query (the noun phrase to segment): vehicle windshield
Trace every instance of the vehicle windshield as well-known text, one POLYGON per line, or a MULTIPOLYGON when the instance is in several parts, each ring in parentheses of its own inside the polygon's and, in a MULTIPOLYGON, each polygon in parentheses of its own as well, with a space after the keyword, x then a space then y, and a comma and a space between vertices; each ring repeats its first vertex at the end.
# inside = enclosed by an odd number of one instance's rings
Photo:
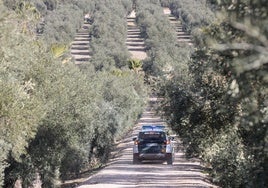
POLYGON ((164 132, 160 132, 152 131, 153 132, 147 131, 149 132, 140 132, 139 135, 139 139, 144 140, 164 140, 166 139, 165 134, 164 132))

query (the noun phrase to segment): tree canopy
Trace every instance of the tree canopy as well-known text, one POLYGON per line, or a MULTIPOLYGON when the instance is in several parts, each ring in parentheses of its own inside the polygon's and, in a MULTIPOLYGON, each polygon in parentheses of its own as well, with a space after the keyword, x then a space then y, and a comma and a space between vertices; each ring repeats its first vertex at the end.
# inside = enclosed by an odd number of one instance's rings
POLYGON ((187 64, 189 69, 190 82, 187 87, 178 79, 174 78, 175 82, 170 82, 164 86, 166 99, 165 106, 166 116, 174 130, 183 138, 189 156, 199 156, 211 166, 211 174, 214 181, 223 187, 264 187, 267 182, 265 178, 267 174, 267 80, 267 6, 267 2, 258 0, 246 1, 204 1, 202 5, 198 5, 199 12, 194 8, 200 1, 180 1, 172 0, 169 5, 173 13, 178 15, 188 26, 195 38, 196 48, 187 64), (194 32, 196 24, 199 32, 194 32), (214 15, 213 19, 208 15, 214 15))
MULTIPOLYGON (((99 47, 95 52, 107 58, 102 62, 106 69, 96 69, 98 62, 93 59, 92 64, 85 65, 81 68, 75 66, 70 57, 69 46, 74 37, 76 31, 82 24, 84 14, 97 9, 95 1, 38 1, 34 0, 24 1, 17 1, 0 1, 0 39, 1 43, 0 52, 0 83, 1 87, 0 96, 0 125, 1 129, 0 180, 0 185, 7 187, 14 185, 16 180, 21 179, 24 187, 29 187, 38 173, 40 175, 43 187, 53 187, 57 185, 58 181, 78 175, 82 170, 89 170, 104 163, 107 159, 115 141, 133 126, 138 116, 142 112, 145 102, 147 90, 143 82, 143 76, 128 68, 128 55, 125 51, 111 55, 106 46, 99 47), (52 53, 51 48, 64 46, 63 52, 59 56, 52 53)), ((101 5, 104 10, 108 8, 115 15, 127 15, 131 1, 123 0, 113 7, 112 3, 101 5)), ((121 48, 123 37, 115 41, 116 33, 106 36, 107 41, 112 41, 111 46, 121 48)), ((98 21, 96 12, 94 24, 101 24, 102 19, 98 21)), ((120 27, 121 33, 125 32, 124 27, 120 27)), ((123 22, 119 17, 113 18, 123 22)), ((100 36, 100 30, 95 34, 100 36)))

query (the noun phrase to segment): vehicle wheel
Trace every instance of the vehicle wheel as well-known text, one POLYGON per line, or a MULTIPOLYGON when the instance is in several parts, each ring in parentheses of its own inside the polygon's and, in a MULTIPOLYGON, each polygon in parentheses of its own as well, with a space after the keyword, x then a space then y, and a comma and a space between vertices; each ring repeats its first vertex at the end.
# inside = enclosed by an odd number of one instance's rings
POLYGON ((138 158, 138 156, 134 154, 133 155, 133 164, 140 164, 141 162, 138 158))
POLYGON ((173 159, 172 155, 167 158, 167 163, 168 165, 172 165, 173 163, 173 159))

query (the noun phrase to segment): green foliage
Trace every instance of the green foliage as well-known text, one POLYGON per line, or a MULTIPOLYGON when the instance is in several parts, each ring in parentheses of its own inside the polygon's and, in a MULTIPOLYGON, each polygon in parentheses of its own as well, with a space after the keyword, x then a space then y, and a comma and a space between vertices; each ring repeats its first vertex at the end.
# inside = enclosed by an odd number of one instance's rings
POLYGON ((131 69, 135 69, 133 70, 137 69, 140 69, 142 66, 142 62, 140 60, 132 59, 130 60, 129 61, 129 68, 131 69))
MULTIPOLYGON (((6 187, 12 186, 19 177, 23 182, 23 187, 30 187, 36 173, 40 174, 43 187, 54 187, 60 179, 66 179, 78 175, 81 171, 90 169, 94 161, 104 162, 107 158, 115 140, 120 138, 134 123, 137 117, 142 111, 145 101, 146 91, 143 81, 143 76, 128 69, 115 69, 113 65, 109 63, 114 61, 119 68, 127 64, 128 55, 122 51, 122 55, 114 51, 111 57, 108 52, 99 47, 96 53, 105 57, 103 63, 109 71, 95 72, 95 68, 90 65, 81 70, 72 64, 65 55, 60 58, 52 58, 51 49, 51 44, 56 44, 63 47, 53 48, 57 55, 61 55, 72 38, 79 19, 84 20, 79 15, 92 9, 96 2, 92 3, 87 6, 81 7, 86 1, 75 2, 71 1, 43 1, 31 1, 30 6, 36 5, 38 10, 45 20, 45 29, 42 35, 43 40, 36 40, 33 29, 40 18, 32 16, 32 11, 23 11, 19 13, 5 8, 1 1, 0 8, 0 38, 1 42, 0 55, 0 83, 1 87, 0 114, 1 137, 0 142, 1 146, 0 163, 0 184, 6 187), (61 29, 62 35, 59 35, 58 25, 65 23, 61 29), (26 22, 26 27, 20 28, 26 22), (114 72, 122 72, 115 75, 114 72)), ((121 16, 130 10, 128 1, 122 1, 123 5, 119 4, 109 8, 119 15, 116 19, 122 21, 121 16)), ((114 40, 114 44, 111 44, 112 48, 121 45, 123 40, 121 36, 120 41, 114 40)), ((119 28, 121 34, 125 33, 125 27, 119 28)), ((107 39, 119 36, 115 35, 107 35, 107 39)), ((99 19, 95 19, 96 25, 99 19)))
POLYGON ((202 45, 206 39, 207 39, 205 35, 203 35, 202 31, 204 27, 212 23, 216 23, 217 22, 214 11, 211 8, 211 4, 206 0, 171 0, 169 4, 172 14, 181 20, 183 27, 183 29, 190 33, 194 37, 196 46, 198 44, 202 45))
MULTIPOLYGON (((23 182, 23 187, 29 187, 37 173, 40 174, 43 187, 55 187, 59 180, 77 176, 81 171, 90 169, 95 161, 104 162, 107 158, 115 140, 120 138, 134 123, 145 104, 144 100, 146 92, 142 76, 127 69, 123 70, 115 69, 109 63, 113 61, 120 67, 127 64, 128 55, 124 52, 120 53, 114 51, 112 56, 115 60, 111 59, 111 54, 99 47, 96 53, 104 57, 103 65, 112 71, 96 72, 87 65, 84 70, 80 70, 71 63, 65 55, 61 56, 66 50, 69 42, 74 35, 75 31, 79 26, 77 20, 83 20, 82 13, 94 10, 95 2, 91 2, 85 7, 86 1, 75 2, 71 1, 36 1, 31 4, 22 4, 26 6, 14 7, 14 11, 6 9, 1 2, 0 7, 0 15, 1 45, 0 52, 1 56, 0 73, 1 96, 0 105, 1 146, 0 163, 0 184, 6 187, 12 186, 19 177, 23 182), (46 40, 35 40, 34 29, 40 18, 34 16, 33 12, 44 17, 45 21, 44 31, 41 37, 46 40), (51 44, 59 44, 60 46, 53 47, 54 55, 62 59, 53 58, 50 52, 51 44), (62 24, 61 30, 56 29, 62 24), (37 6, 38 13, 33 5, 37 6), (114 72, 122 72, 115 75, 114 72)), ((124 21, 120 18, 130 10, 128 1, 123 1, 116 7, 110 7, 115 13, 120 15, 115 20, 124 21)), ((119 36, 115 31, 114 35, 107 35, 107 39, 119 36)), ((125 32, 125 27, 119 28, 121 35, 125 32)), ((114 44, 109 45, 113 48, 118 47, 114 44)))
MULTIPOLYGON (((238 136, 244 145, 244 153, 246 153, 246 167, 242 174, 239 174, 238 177, 243 179, 251 177, 249 181, 234 182, 234 186, 240 185, 247 186, 255 186, 262 187, 267 183, 264 179, 267 170, 264 165, 268 154, 265 146, 267 143, 267 121, 267 100, 265 99, 267 95, 267 79, 265 78, 267 74, 267 46, 264 44, 268 42, 263 36, 267 35, 267 28, 264 26, 267 22, 267 7, 264 9, 262 1, 256 1, 239 3, 227 1, 224 3, 221 2, 218 6, 224 10, 218 15, 222 24, 211 27, 219 30, 222 35, 209 31, 209 36, 214 39, 210 42, 214 48, 213 55, 218 58, 215 59, 221 62, 225 72, 222 73, 228 72, 229 78, 229 86, 227 95, 231 96, 231 101, 236 101, 239 105, 237 110, 236 122, 239 122, 238 136)), ((239 164, 234 165, 239 169, 241 168, 239 164)), ((225 178, 222 178, 221 182, 225 182, 225 178)))
POLYGON ((7 164, 10 158, 19 161, 21 155, 26 153, 26 148, 30 139, 34 138, 40 119, 44 116, 45 112, 43 106, 43 102, 39 94, 37 83, 35 78, 29 75, 38 66, 37 63, 39 59, 40 48, 34 42, 32 38, 20 32, 21 30, 20 25, 23 21, 20 16, 8 12, 1 2, 0 5, 1 12, 0 19, 0 27, 1 33, 0 40, 1 44, 0 52, 1 56, 0 61, 0 83, 1 87, 0 96, 0 124, 1 130, 0 134, 1 138, 1 157, 0 161, 1 165, 0 184, 3 185, 3 180, 4 178, 3 171, 9 164, 7 164), (13 24, 16 19, 18 25, 13 24))
POLYGON ((43 26, 38 30, 43 31, 40 33, 42 39, 46 40, 46 44, 47 43, 51 45, 58 43, 68 45, 72 40, 73 39, 77 29, 78 28, 82 25, 83 17, 83 10, 82 10, 77 6, 73 4, 62 3, 57 6, 57 8, 53 11, 48 11, 46 15, 44 16, 43 21, 43 26))
POLYGON ((174 15, 181 19, 186 30, 191 31, 195 28, 200 26, 202 27, 214 21, 215 17, 214 13, 212 11, 209 6, 209 3, 207 3, 207 0, 171 0, 169 5, 173 15, 174 15))
POLYGON ((147 54, 149 54, 150 59, 143 63, 143 68, 147 74, 153 77, 158 78, 157 80, 162 80, 157 84, 161 85, 166 83, 165 82, 170 79, 175 75, 179 75, 181 80, 187 80, 188 68, 185 63, 189 60, 190 50, 191 49, 184 46, 180 47, 177 43, 175 29, 171 25, 167 17, 164 15, 162 7, 160 6, 160 2, 154 1, 155 2, 147 1, 137 1, 137 22, 140 27, 142 34, 145 38, 145 43, 148 50, 147 54))
POLYGON ((122 0, 121 3, 122 1, 122 5, 123 5, 125 10, 127 10, 127 14, 131 13, 131 12, 133 9, 133 0, 122 0))
POLYGON ((30 143, 29 152, 34 163, 38 168, 44 183, 44 187, 50 187, 54 180, 69 173, 75 173, 81 169, 81 164, 88 160, 89 153, 90 136, 92 133, 89 122, 90 122, 92 117, 88 114, 84 114, 89 110, 93 108, 90 99, 94 97, 91 87, 87 81, 85 76, 81 75, 79 71, 73 66, 67 64, 63 67, 60 65, 55 64, 49 68, 44 76, 48 82, 48 85, 44 85, 44 96, 46 99, 46 103, 48 107, 46 116, 41 122, 35 139, 30 143), (71 151, 76 151, 77 161, 72 161, 76 164, 78 160, 84 161, 74 169, 69 169, 68 166, 73 166, 72 162, 63 167, 62 159, 63 161, 70 160, 68 157, 72 158, 72 155, 66 156, 71 151), (84 83, 83 85, 79 86, 79 82, 84 83), (87 131, 88 136, 85 135, 84 131, 87 131), (46 153, 50 155, 43 155, 46 153), (65 170, 72 170, 70 171, 63 171, 65 170), (82 111, 86 109, 86 112, 82 111))
POLYGON ((243 142, 239 136, 238 132, 237 127, 233 126, 233 127, 226 126, 224 132, 219 133, 211 145, 211 141, 206 143, 209 144, 203 152, 204 158, 207 161, 211 164, 213 168, 211 173, 214 178, 213 182, 219 183, 223 187, 233 187, 237 185, 241 184, 241 182, 246 182, 244 178, 246 177, 250 179, 248 176, 247 171, 249 167, 249 162, 247 158, 247 154, 244 147, 243 142))
POLYGON ((66 45, 61 45, 57 44, 59 45, 54 44, 54 46, 53 44, 51 48, 52 54, 55 58, 61 57, 67 50, 67 49, 66 45))
MULTIPOLYGON (((120 1, 116 4, 109 0, 98 2, 96 9, 99 11, 95 11, 93 15, 92 15, 94 22, 92 26, 92 38, 91 47, 93 51, 92 62, 95 66, 96 70, 110 70, 111 67, 115 67, 120 68, 127 66, 127 61, 130 55, 127 49, 125 42, 127 34, 127 28, 126 17, 129 11, 129 6, 125 5, 127 1, 120 1)), ((130 4, 130 0, 128 4, 130 4)))
POLYGON ((19 6, 20 5, 18 4, 22 2, 19 0, 4 0, 0 3, 4 3, 2 4, 9 8, 14 10, 19 6))
POLYGON ((211 165, 211 175, 218 184, 223 187, 264 187, 267 183, 265 176, 267 176, 267 107, 267 38, 267 6, 264 6, 263 1, 233 1, 211 1, 212 5, 207 2, 207 7, 197 6, 202 11, 196 11, 197 2, 190 1, 183 3, 173 1, 171 8, 174 14, 178 13, 185 22, 189 24, 189 28, 194 28, 196 24, 203 28, 196 37, 200 37, 199 48, 193 53, 191 61, 188 62, 190 79, 187 87, 178 79, 174 78, 176 82, 165 85, 164 89, 167 99, 164 103, 166 115, 175 130, 181 135, 186 146, 188 155, 201 157, 211 165), (216 22, 203 16, 210 6, 217 12, 216 22), (187 20, 182 14, 188 10, 187 16, 192 15, 192 20, 187 20))
POLYGON ((161 6, 164 7, 169 7, 170 3, 170 0, 160 0, 161 6))

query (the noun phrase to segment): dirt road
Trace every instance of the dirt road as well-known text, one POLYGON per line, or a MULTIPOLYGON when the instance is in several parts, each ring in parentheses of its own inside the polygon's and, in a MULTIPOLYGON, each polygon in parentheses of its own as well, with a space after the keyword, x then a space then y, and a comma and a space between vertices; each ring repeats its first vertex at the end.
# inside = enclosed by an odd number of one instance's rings
POLYGON ((173 187, 199 188, 208 187, 217 187, 209 183, 207 176, 202 172, 202 168, 198 160, 187 160, 184 156, 184 154, 181 149, 181 144, 177 138, 178 147, 176 150, 176 157, 173 165, 167 165, 166 163, 156 162, 149 162, 136 165, 132 164, 132 149, 133 143, 132 139, 137 133, 140 128, 143 124, 153 124, 163 122, 160 117, 156 116, 153 106, 156 104, 156 98, 151 98, 148 106, 133 131, 123 140, 117 145, 116 153, 116 157, 110 160, 107 166, 94 175, 90 177, 77 188, 109 188, 148 187, 156 188, 173 187))

